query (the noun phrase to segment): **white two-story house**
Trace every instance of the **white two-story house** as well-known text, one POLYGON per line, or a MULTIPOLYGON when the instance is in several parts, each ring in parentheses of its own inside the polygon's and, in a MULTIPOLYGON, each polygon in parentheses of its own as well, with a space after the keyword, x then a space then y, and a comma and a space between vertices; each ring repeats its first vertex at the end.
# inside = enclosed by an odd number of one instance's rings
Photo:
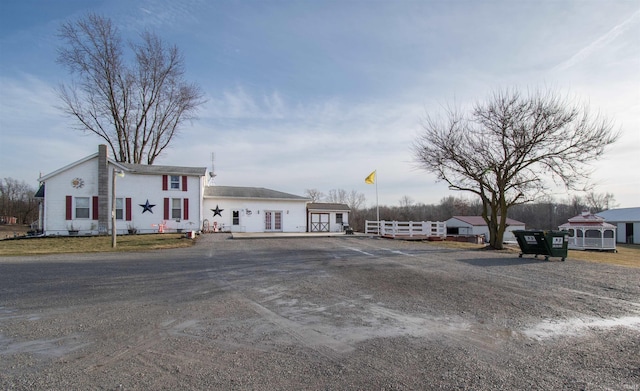
POLYGON ((41 186, 36 196, 43 198, 40 208, 40 228, 44 235, 90 235, 112 233, 112 212, 116 217, 116 232, 120 234, 129 232, 148 233, 152 232, 175 231, 183 229, 199 230, 202 222, 202 196, 204 192, 206 167, 180 167, 132 164, 116 162, 108 157, 107 145, 100 145, 98 152, 79 160, 40 178, 41 186))

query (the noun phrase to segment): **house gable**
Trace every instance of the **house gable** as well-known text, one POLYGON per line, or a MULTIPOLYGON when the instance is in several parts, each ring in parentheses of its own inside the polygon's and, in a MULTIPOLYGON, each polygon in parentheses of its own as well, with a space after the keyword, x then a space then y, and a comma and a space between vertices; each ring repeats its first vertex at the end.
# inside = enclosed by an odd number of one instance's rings
POLYGON ((85 157, 72 163, 50 173, 37 179, 41 182, 45 182, 50 179, 60 174, 76 167, 86 162, 98 157, 98 153, 93 154, 85 157))

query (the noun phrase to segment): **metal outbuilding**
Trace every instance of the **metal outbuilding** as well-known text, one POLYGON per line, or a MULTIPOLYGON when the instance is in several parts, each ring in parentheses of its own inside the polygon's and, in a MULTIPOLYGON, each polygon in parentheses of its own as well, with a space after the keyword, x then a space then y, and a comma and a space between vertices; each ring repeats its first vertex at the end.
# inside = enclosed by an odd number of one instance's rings
POLYGON ((640 207, 633 207, 631 208, 621 208, 608 210, 596 213, 597 215, 603 218, 608 223, 615 225, 617 229, 617 237, 616 239, 618 243, 636 244, 640 244, 640 207))

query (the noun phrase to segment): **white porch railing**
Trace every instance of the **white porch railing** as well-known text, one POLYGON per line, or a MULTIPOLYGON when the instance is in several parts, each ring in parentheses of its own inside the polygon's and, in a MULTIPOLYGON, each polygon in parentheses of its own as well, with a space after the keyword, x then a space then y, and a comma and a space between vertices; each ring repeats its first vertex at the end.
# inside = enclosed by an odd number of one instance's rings
POLYGON ((390 236, 394 238, 398 236, 407 237, 421 236, 432 237, 446 237, 446 222, 430 222, 432 221, 415 222, 383 221, 367 221, 365 223, 365 234, 373 234, 381 236, 390 236))
POLYGON ((616 248, 615 238, 600 238, 578 237, 569 237, 568 240, 568 247, 571 249, 590 249, 611 250, 616 248))

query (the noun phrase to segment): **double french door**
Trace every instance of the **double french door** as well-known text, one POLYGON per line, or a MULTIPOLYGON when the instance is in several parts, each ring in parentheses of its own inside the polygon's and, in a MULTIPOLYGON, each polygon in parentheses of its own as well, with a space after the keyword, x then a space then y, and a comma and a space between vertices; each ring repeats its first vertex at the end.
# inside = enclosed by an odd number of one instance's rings
POLYGON ((265 214, 265 231, 282 231, 282 211, 265 211, 264 216, 265 214))

